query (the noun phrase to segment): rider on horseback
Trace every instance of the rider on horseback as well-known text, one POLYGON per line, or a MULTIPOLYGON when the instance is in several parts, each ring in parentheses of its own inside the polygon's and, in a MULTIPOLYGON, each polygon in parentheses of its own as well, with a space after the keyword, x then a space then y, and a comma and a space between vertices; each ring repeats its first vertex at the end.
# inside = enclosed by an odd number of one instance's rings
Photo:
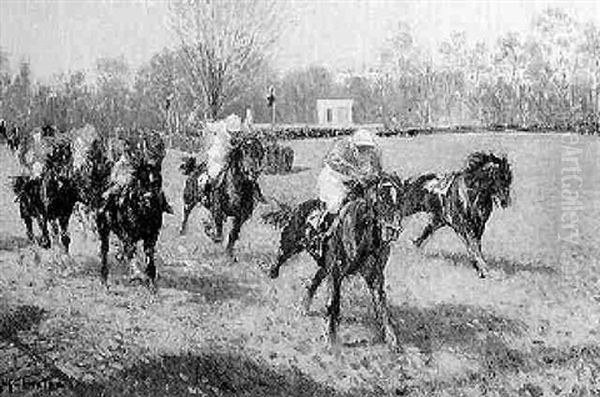
MULTIPOLYGON (((232 114, 225 119, 217 122, 207 123, 206 130, 209 134, 211 140, 211 144, 207 152, 206 172, 200 175, 198 181, 199 191, 203 192, 203 196, 207 198, 210 197, 210 190, 225 167, 227 163, 229 154, 234 146, 232 133, 238 133, 244 130, 248 130, 252 127, 248 123, 252 121, 247 119, 245 125, 243 125, 239 116, 232 114)), ((265 201, 257 184, 254 189, 259 200, 265 201)))
POLYGON ((379 176, 382 171, 381 160, 381 153, 371 132, 365 129, 360 129, 351 136, 339 139, 325 157, 323 168, 319 176, 317 186, 319 199, 326 204, 326 209, 318 219, 314 219, 312 223, 320 238, 319 247, 328 235, 336 215, 345 203, 351 190, 350 186, 352 182, 361 182, 379 176))

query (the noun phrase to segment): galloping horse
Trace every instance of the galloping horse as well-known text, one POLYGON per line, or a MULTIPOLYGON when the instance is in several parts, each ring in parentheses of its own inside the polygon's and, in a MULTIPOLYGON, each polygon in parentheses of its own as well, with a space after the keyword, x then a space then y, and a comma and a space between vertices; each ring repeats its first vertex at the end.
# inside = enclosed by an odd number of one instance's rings
POLYGON ((194 160, 186 159, 181 168, 188 177, 184 189, 184 213, 181 228, 181 234, 185 233, 188 218, 191 211, 197 203, 202 203, 211 213, 211 222, 205 225, 205 232, 217 243, 222 241, 223 223, 226 217, 233 217, 233 225, 228 237, 227 248, 228 255, 233 256, 234 245, 239 236, 242 225, 250 218, 257 200, 264 200, 257 181, 262 168, 262 160, 264 156, 264 149, 261 143, 257 138, 251 137, 234 142, 233 148, 228 155, 225 167, 205 192, 198 190, 197 178, 205 171, 205 163, 197 165, 194 160))
POLYGON ((487 222, 495 204, 505 209, 510 203, 510 189, 512 181, 511 166, 506 157, 498 157, 492 153, 476 152, 468 156, 465 167, 459 171, 443 175, 428 174, 403 181, 397 179, 397 183, 403 187, 398 209, 401 216, 405 217, 420 212, 426 212, 433 215, 421 235, 413 243, 420 248, 434 232, 443 226, 449 226, 461 237, 474 261, 474 265, 480 277, 486 277, 487 267, 481 251, 481 240, 487 222))
POLYGON ((155 247, 162 225, 162 212, 169 212, 161 187, 161 166, 164 155, 164 144, 156 132, 152 134, 144 134, 128 140, 129 149, 133 155, 133 175, 130 183, 126 186, 116 195, 109 196, 98 211, 96 221, 101 244, 100 248, 102 265, 101 272, 102 281, 106 285, 109 271, 107 257, 109 246, 109 236, 111 231, 116 234, 123 244, 125 258, 129 261, 132 270, 131 279, 139 279, 150 282, 150 287, 154 289, 156 285, 156 269, 154 259, 155 247), (146 263, 145 275, 140 272, 134 262, 136 243, 143 240, 146 263))
MULTIPOLYGON (((69 252, 70 239, 68 228, 70 218, 77 200, 77 192, 71 178, 72 155, 68 140, 62 133, 55 137, 55 131, 49 132, 50 128, 46 125, 43 129, 47 135, 43 136, 41 144, 46 145, 45 153, 37 160, 44 168, 40 176, 35 178, 30 176, 18 176, 14 178, 13 187, 20 209, 20 213, 26 227, 28 239, 35 240, 32 225, 33 218, 37 219, 38 225, 42 234, 38 244, 44 248, 50 248, 50 240, 47 226, 49 222, 55 235, 60 233, 61 241, 66 252, 69 252)), ((34 149, 25 147, 21 149, 26 152, 30 152, 34 149)))
POLYGON ((324 204, 317 200, 310 200, 302 203, 293 210, 284 207, 278 214, 270 213, 263 218, 268 221, 273 220, 277 223, 285 222, 286 224, 281 234, 280 246, 277 262, 271 267, 270 274, 272 278, 278 277, 280 268, 289 258, 303 250, 307 250, 319 266, 308 289, 305 301, 305 310, 309 309, 313 297, 320 284, 329 275, 332 283, 331 300, 328 312, 330 317, 329 326, 330 341, 335 344, 340 311, 340 290, 343 279, 348 276, 359 273, 364 277, 371 291, 376 313, 384 339, 395 348, 397 344, 397 338, 393 329, 387 305, 384 287, 384 270, 390 254, 390 243, 398 237, 400 229, 400 219, 396 209, 398 205, 398 188, 391 177, 385 174, 382 178, 353 186, 347 202, 343 207, 331 227, 330 235, 326 238, 323 251, 317 250, 312 241, 316 236, 309 220, 315 212, 324 210, 324 204))

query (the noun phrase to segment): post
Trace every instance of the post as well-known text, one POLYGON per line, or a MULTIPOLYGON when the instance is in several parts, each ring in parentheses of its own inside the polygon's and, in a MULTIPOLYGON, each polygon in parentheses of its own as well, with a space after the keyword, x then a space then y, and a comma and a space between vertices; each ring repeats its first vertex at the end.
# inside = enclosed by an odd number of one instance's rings
POLYGON ((267 98, 267 104, 271 109, 271 124, 272 130, 274 130, 275 122, 275 117, 276 113, 275 112, 276 108, 275 103, 275 99, 274 87, 270 85, 268 94, 266 100, 267 98))

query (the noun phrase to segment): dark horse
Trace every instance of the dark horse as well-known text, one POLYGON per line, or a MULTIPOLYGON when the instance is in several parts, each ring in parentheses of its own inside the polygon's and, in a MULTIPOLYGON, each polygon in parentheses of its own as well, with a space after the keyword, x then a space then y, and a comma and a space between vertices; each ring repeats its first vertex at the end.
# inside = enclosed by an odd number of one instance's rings
POLYGON ((476 152, 469 155, 462 170, 443 175, 429 174, 399 182, 403 186, 398 208, 402 218, 420 212, 430 213, 432 217, 420 236, 413 243, 420 248, 434 232, 443 226, 449 226, 461 237, 474 261, 474 265, 480 277, 486 277, 487 267, 481 251, 481 240, 488 220, 495 204, 505 209, 510 203, 510 189, 512 181, 511 166, 506 157, 498 157, 492 153, 476 152))
POLYGON ((167 211, 167 203, 161 188, 161 164, 164 157, 164 145, 157 132, 143 136, 139 143, 129 139, 127 145, 132 154, 134 172, 130 183, 114 195, 108 196, 96 215, 96 224, 101 244, 100 250, 102 263, 101 272, 102 281, 106 286, 109 270, 108 265, 109 237, 112 230, 123 244, 125 258, 129 261, 132 269, 131 280, 138 279, 149 282, 151 288, 155 288, 157 274, 154 259, 155 248, 162 225, 162 214, 167 211), (134 259, 136 244, 139 240, 143 241, 146 262, 145 275, 140 272, 135 264, 134 259))
POLYGON ((38 160, 44 163, 44 169, 41 175, 36 178, 29 176, 18 176, 14 178, 13 189, 16 195, 16 199, 19 203, 20 214, 25 224, 28 237, 31 241, 35 240, 32 224, 35 218, 42 234, 38 243, 44 248, 49 248, 51 243, 48 231, 48 222, 51 226, 55 235, 60 234, 61 241, 66 252, 69 253, 70 237, 68 231, 68 226, 77 198, 77 193, 71 177, 71 169, 72 155, 68 140, 63 136, 55 136, 55 132, 48 127, 43 127, 44 134, 43 138, 50 149, 45 158, 38 160))
POLYGON ((256 137, 251 137, 235 141, 233 147, 228 155, 224 168, 204 192, 198 188, 198 179, 205 171, 205 163, 196 164, 194 159, 186 159, 181 168, 187 177, 184 189, 183 198, 184 203, 182 223, 180 233, 185 233, 190 212, 198 203, 202 203, 211 213, 212 223, 205 225, 205 232, 216 242, 222 242, 223 224, 228 216, 233 217, 233 224, 227 241, 227 253, 232 257, 234 245, 239 236, 242 225, 249 219, 253 212, 256 200, 264 200, 257 180, 260 175, 264 153, 264 147, 256 137))
MULTIPOLYGON (((382 336, 393 348, 397 348, 397 339, 392 324, 387 305, 384 287, 384 270, 390 255, 390 243, 398 237, 400 229, 397 207, 398 189, 393 180, 385 174, 382 178, 353 186, 347 202, 333 221, 329 235, 325 240, 324 250, 318 250, 311 240, 317 236, 309 220, 316 212, 324 210, 324 205, 317 200, 310 200, 301 204, 289 214, 289 209, 283 209, 287 214, 278 214, 276 222, 287 223, 282 231, 277 262, 272 267, 270 273, 272 278, 278 277, 280 267, 292 256, 306 249, 316 261, 319 267, 308 288, 305 304, 305 310, 309 309, 313 297, 318 287, 326 277, 330 276, 332 288, 330 305, 328 309, 330 341, 335 344, 340 312, 340 295, 341 283, 345 277, 358 273, 363 276, 371 292, 376 313, 381 329, 382 336)), ((274 217, 273 213, 265 217, 274 217)))

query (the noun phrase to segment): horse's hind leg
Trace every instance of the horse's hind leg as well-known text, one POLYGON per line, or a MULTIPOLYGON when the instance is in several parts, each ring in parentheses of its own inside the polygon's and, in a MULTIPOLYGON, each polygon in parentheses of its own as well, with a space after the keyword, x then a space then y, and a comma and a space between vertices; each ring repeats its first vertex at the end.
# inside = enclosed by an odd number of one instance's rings
POLYGON ((183 208, 183 217, 180 230, 180 235, 185 235, 187 230, 187 225, 189 217, 190 214, 194 207, 196 206, 197 202, 194 202, 190 203, 184 203, 183 208))
POLYGON ((417 248, 421 248, 424 243, 430 238, 432 234, 443 226, 443 223, 440 218, 436 216, 429 222, 419 237, 412 242, 417 248))
POLYGON ((298 230, 296 225, 292 222, 284 227, 281 233, 280 244, 278 251, 277 260, 271 267, 269 271, 270 278, 278 278, 281 266, 290 258, 294 255, 302 251, 306 248, 303 239, 305 235, 304 231, 298 230))

